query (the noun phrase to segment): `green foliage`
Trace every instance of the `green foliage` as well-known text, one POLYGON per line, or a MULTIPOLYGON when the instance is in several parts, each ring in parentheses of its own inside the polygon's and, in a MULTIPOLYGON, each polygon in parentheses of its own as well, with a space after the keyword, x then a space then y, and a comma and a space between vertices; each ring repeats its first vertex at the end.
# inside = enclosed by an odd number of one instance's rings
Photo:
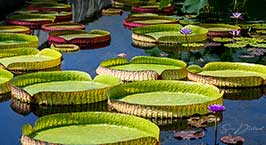
POLYGON ((182 10, 184 13, 195 13, 199 15, 200 14, 200 10, 204 8, 204 7, 208 5, 208 0, 185 0, 182 10))

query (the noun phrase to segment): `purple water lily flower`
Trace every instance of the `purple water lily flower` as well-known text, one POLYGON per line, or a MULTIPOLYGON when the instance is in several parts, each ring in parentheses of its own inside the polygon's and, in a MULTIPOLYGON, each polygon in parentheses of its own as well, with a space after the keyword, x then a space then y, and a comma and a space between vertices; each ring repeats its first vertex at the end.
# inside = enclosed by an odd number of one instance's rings
POLYGON ((208 110, 209 110, 214 113, 221 112, 225 110, 225 107, 222 105, 216 104, 212 104, 214 105, 210 105, 208 108, 208 110))
POLYGON ((231 30, 230 33, 231 35, 236 36, 240 36, 240 32, 242 31, 238 30, 231 30))
POLYGON ((232 14, 231 18, 238 19, 242 19, 242 13, 236 12, 232 13, 232 14))
POLYGON ((188 28, 185 28, 185 27, 181 29, 180 32, 182 34, 187 35, 192 33, 192 30, 188 28))

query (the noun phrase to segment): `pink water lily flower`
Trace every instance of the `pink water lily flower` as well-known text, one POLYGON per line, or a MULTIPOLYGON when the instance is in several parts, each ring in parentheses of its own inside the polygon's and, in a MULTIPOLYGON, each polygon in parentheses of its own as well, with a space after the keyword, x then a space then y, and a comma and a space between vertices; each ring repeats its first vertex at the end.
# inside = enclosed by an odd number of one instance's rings
POLYGON ((126 57, 128 55, 125 53, 120 53, 116 56, 121 57, 126 57))
POLYGON ((236 36, 240 36, 241 31, 239 30, 231 30, 230 33, 231 35, 236 36))
POLYGON ((222 105, 216 104, 212 104, 214 105, 210 105, 208 108, 208 110, 209 110, 214 113, 221 112, 225 110, 225 107, 222 105))

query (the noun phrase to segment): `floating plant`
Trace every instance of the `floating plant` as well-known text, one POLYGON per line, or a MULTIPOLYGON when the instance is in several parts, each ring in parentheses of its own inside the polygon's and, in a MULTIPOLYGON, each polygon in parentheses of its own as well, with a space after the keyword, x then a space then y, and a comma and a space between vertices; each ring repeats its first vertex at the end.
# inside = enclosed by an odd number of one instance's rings
POLYGON ((132 12, 139 13, 154 13, 163 14, 172 15, 174 11, 174 9, 173 5, 169 4, 169 5, 161 9, 159 3, 158 3, 154 5, 137 6, 133 6, 132 8, 132 12))
POLYGON ((92 30, 89 32, 88 32, 81 30, 64 30, 62 31, 55 31, 49 32, 48 41, 49 44, 53 44, 51 43, 58 44, 74 44, 79 46, 80 47, 92 47, 95 45, 103 43, 109 43, 111 38, 110 33, 110 32, 102 30, 92 30))
POLYGON ((58 51, 62 53, 71 52, 79 51, 80 49, 80 47, 76 45, 72 44, 51 44, 50 48, 58 51))
POLYGON ((162 24, 174 24, 178 23, 178 20, 176 18, 165 16, 153 16, 137 17, 131 17, 133 16, 129 17, 124 20, 123 21, 123 25, 131 29, 132 28, 143 26, 151 25, 162 24))
POLYGON ((190 25, 185 26, 184 28, 191 29, 192 33, 188 35, 181 34, 180 30, 183 28, 181 25, 177 24, 161 24, 159 25, 145 26, 132 29, 133 34, 132 35, 132 39, 135 40, 146 42, 155 43, 173 44, 174 43, 185 43, 189 42, 190 43, 197 42, 201 42, 207 39, 207 36, 208 30, 204 28, 198 26, 190 25))
POLYGON ((110 144, 108 145, 115 144, 140 144, 155 145, 159 144, 159 134, 160 130, 156 125, 149 121, 144 119, 132 116, 114 113, 100 112, 82 112, 80 113, 71 113, 57 114, 45 116, 38 119, 35 123, 34 128, 29 124, 23 125, 22 131, 21 144, 23 145, 32 144, 30 145, 45 144, 110 144), (79 139, 75 138, 79 135, 79 139))
POLYGON ((30 34, 31 32, 29 28, 24 26, 0 26, 0 33, 19 33, 26 34, 30 34))
POLYGON ((240 145, 244 144, 245 140, 243 137, 239 136, 235 136, 227 135, 229 136, 224 136, 221 138, 219 139, 224 143, 230 145, 240 145))
POLYGON ((7 18, 7 23, 9 24, 16 25, 20 25, 29 27, 31 29, 40 29, 41 27, 41 25, 51 23, 55 21, 56 17, 54 16, 50 16, 39 14, 16 14, 7 18))
POLYGON ((205 136, 204 130, 202 129, 195 129, 197 130, 192 130, 180 131, 176 131, 174 135, 174 139, 175 138, 179 140, 187 140, 200 139, 205 136))
POLYGON ((33 49, 27 48, 27 50, 23 50, 19 49, 11 50, 8 52, 12 53, 12 50, 14 55, 14 56, 2 58, 0 58, 0 66, 6 69, 15 73, 21 73, 31 71, 35 71, 48 69, 56 67, 60 65, 61 63, 61 57, 62 57, 61 53, 58 52, 54 50, 48 49, 44 49, 40 51, 39 50, 35 48, 35 50, 33 49))
POLYGON ((225 43, 232 43, 233 41, 233 39, 232 38, 220 37, 216 37, 212 38, 212 41, 216 42, 225 43))
POLYGON ((208 36, 211 37, 227 37, 231 36, 230 32, 233 30, 239 30, 240 28, 241 27, 237 26, 226 24, 199 24, 199 26, 203 27, 208 29, 208 36))
POLYGON ((13 77, 13 74, 10 72, 4 69, 0 69, 0 94, 4 94, 10 92, 10 81, 13 77))
POLYGON ((119 112, 148 118, 171 118, 188 117, 197 114, 203 115, 209 113, 206 106, 213 104, 222 104, 223 100, 222 99, 223 92, 220 92, 219 89, 211 85, 199 83, 189 82, 183 81, 155 80, 157 81, 146 81, 134 82, 117 86, 111 89, 107 93, 107 95, 110 100, 108 103, 114 109, 119 112))
POLYGON ((54 21, 55 22, 62 22, 71 21, 72 19, 72 14, 71 12, 59 11, 61 12, 53 11, 46 11, 30 10, 18 10, 20 11, 15 11, 16 14, 32 14, 36 15, 49 16, 54 16, 56 17, 54 21))
POLYGON ((102 11, 102 15, 122 15, 123 14, 123 10, 121 9, 113 8, 109 8, 107 9, 103 9, 102 11))
POLYGON ((23 47, 30 47, 37 48, 38 46, 38 38, 37 36, 33 36, 24 34, 20 34, 4 33, 0 33, 0 49, 14 48, 23 47))
POLYGON ((115 76, 119 78, 124 81, 138 81, 147 80, 168 79, 168 80, 175 79, 182 79, 186 78, 187 74, 186 69, 186 63, 180 60, 178 60, 167 58, 163 58, 148 56, 137 56, 133 58, 132 58, 130 62, 125 58, 120 58, 122 57, 117 58, 109 59, 102 62, 100 64, 96 71, 97 74, 107 74, 115 76))
POLYGON ((85 29, 85 25, 77 23, 69 22, 58 22, 60 23, 55 23, 45 24, 41 26, 42 30, 47 31, 65 30, 80 30, 85 29))
POLYGON ((43 3, 41 4, 33 4, 28 6, 27 9, 32 10, 48 11, 70 11, 72 10, 71 5, 64 4, 54 3, 43 3))
POLYGON ((249 63, 233 62, 210 62, 207 64, 202 68, 196 65, 192 65, 188 67, 188 79, 194 81, 204 83, 212 84, 216 86, 223 87, 251 87, 265 85, 266 74, 266 66, 262 65, 249 63))
POLYGON ((42 105, 42 104, 49 105, 72 105, 93 103, 107 100, 105 93, 112 86, 120 84, 120 80, 114 77, 106 75, 100 75, 96 77, 92 80, 89 74, 84 72, 74 71, 51 71, 49 72, 40 72, 22 75, 16 77, 11 81, 12 93, 13 97, 23 102, 25 102, 42 105))

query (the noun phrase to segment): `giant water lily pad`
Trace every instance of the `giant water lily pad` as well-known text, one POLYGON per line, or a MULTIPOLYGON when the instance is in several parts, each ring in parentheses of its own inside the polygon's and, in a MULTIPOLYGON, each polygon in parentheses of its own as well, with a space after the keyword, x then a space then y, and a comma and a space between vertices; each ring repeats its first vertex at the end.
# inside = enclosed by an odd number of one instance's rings
POLYGON ((16 14, 32 14, 46 16, 54 16, 56 17, 54 21, 57 22, 62 22, 71 21, 72 19, 72 14, 71 12, 59 11, 61 12, 53 11, 46 11, 30 10, 18 10, 20 11, 15 11, 16 14))
POLYGON ((180 60, 178 60, 167 58, 162 58, 147 56, 137 56, 133 58, 132 58, 130 62, 125 58, 115 58, 103 61, 99 66, 96 71, 99 74, 107 74, 112 75, 118 77, 122 80, 127 81, 136 81, 147 80, 168 79, 182 79, 186 77, 187 73, 185 67, 186 69, 186 63, 180 60))
POLYGON ((226 24, 199 24, 199 26, 203 27, 208 29, 208 36, 213 37, 224 37, 231 36, 230 32, 233 30, 239 30, 240 28, 241 27, 237 26, 226 24))
POLYGON ((137 27, 149 25, 162 24, 167 24, 178 23, 178 20, 175 18, 170 17, 166 16, 152 16, 138 17, 134 17, 130 16, 123 21, 124 26, 129 27, 127 28, 132 28, 137 27))
POLYGON ((53 71, 49 72, 39 72, 15 77, 12 81, 12 95, 23 102, 27 102, 37 104, 62 105, 62 104, 66 105, 77 104, 85 104, 103 101, 107 99, 105 95, 106 90, 111 87, 120 83, 120 80, 114 77, 110 76, 103 75, 101 76, 97 76, 93 81, 90 76, 90 75, 84 72, 74 71, 53 71))
POLYGON ((0 69, 0 94, 4 94, 10 92, 10 83, 9 83, 12 78, 13 78, 13 74, 10 72, 6 70, 2 69, 0 69))
POLYGON ((153 5, 138 6, 134 6, 132 7, 132 11, 136 13, 158 13, 170 15, 173 14, 174 10, 174 7, 170 4, 167 6, 161 9, 159 3, 157 3, 153 5))
POLYGON ((77 23, 67 22, 62 22, 58 23, 54 23, 42 25, 42 29, 46 31, 50 31, 61 30, 80 30, 85 29, 85 25, 77 23))
POLYGON ((110 145, 121 144, 144 144, 155 145, 159 144, 159 128, 154 124, 147 120, 140 118, 132 116, 120 114, 113 113, 97 112, 85 112, 83 113, 78 113, 58 114, 45 116, 38 119, 35 123, 34 128, 31 127, 31 125, 27 124, 22 128, 22 136, 21 141, 22 145, 30 144, 35 145, 42 143, 57 144, 94 144, 92 145, 101 144, 106 144, 110 145))
POLYGON ((52 3, 44 3, 40 4, 33 4, 28 6, 29 11, 30 10, 34 10, 47 11, 70 11, 72 10, 71 5, 66 4, 52 3))
POLYGON ((22 26, 0 26, 0 33, 19 33, 26 34, 30 34, 30 29, 28 27, 22 26))
POLYGON ((0 58, 0 62, 1 66, 11 71, 17 72, 21 72, 34 71, 47 69, 55 67, 61 64, 61 53, 58 52, 54 50, 48 49, 43 49, 42 51, 38 51, 36 48, 35 50, 29 49, 27 52, 26 50, 24 51, 17 49, 13 50, 18 52, 16 53, 18 54, 14 54, 15 56, 10 57, 0 58))
POLYGON ((88 32, 81 30, 66 30, 62 31, 53 31, 49 33, 49 37, 48 38, 49 44, 55 43, 56 44, 73 44, 77 45, 81 47, 89 47, 98 44, 103 43, 107 43, 110 41, 111 37, 109 32, 108 31, 100 30, 92 30, 89 32, 88 32))
POLYGON ((133 30, 132 39, 140 41, 155 43, 167 43, 165 44, 174 43, 178 43, 195 42, 199 42, 203 41, 207 39, 207 36, 208 30, 204 28, 198 26, 190 25, 185 26, 185 28, 188 28, 192 30, 192 33, 186 36, 185 35, 180 33, 180 31, 183 27, 181 25, 177 24, 159 24, 161 25, 146 26, 135 28, 133 30))
POLYGON ((24 34, 20 34, 4 33, 0 33, 0 49, 14 48, 23 47, 32 47, 37 48, 38 46, 38 38, 37 36, 33 36, 24 34))
POLYGON ((41 25, 50 23, 55 22, 53 21, 57 18, 54 16, 49 15, 35 14, 16 14, 9 17, 8 16, 7 23, 10 24, 15 25, 19 25, 26 26, 32 29, 40 29, 41 27, 41 25))
POLYGON ((266 66, 262 65, 249 63, 231 62, 211 62, 207 64, 202 68, 198 66, 194 65, 193 65, 188 68, 189 73, 188 74, 188 79, 198 82, 206 83, 215 85, 221 87, 251 87, 265 85, 266 73, 266 66))
POLYGON ((203 115, 208 113, 207 107, 212 104, 222 104, 223 101, 222 98, 223 93, 219 91, 219 89, 211 85, 204 84, 191 82, 179 81, 174 81, 159 80, 155 81, 143 81, 130 83, 121 85, 113 88, 109 90, 107 94, 110 100, 109 103, 113 108, 119 112, 139 116, 151 118, 156 117, 168 118, 179 117, 191 116, 195 114, 199 114, 203 115))

